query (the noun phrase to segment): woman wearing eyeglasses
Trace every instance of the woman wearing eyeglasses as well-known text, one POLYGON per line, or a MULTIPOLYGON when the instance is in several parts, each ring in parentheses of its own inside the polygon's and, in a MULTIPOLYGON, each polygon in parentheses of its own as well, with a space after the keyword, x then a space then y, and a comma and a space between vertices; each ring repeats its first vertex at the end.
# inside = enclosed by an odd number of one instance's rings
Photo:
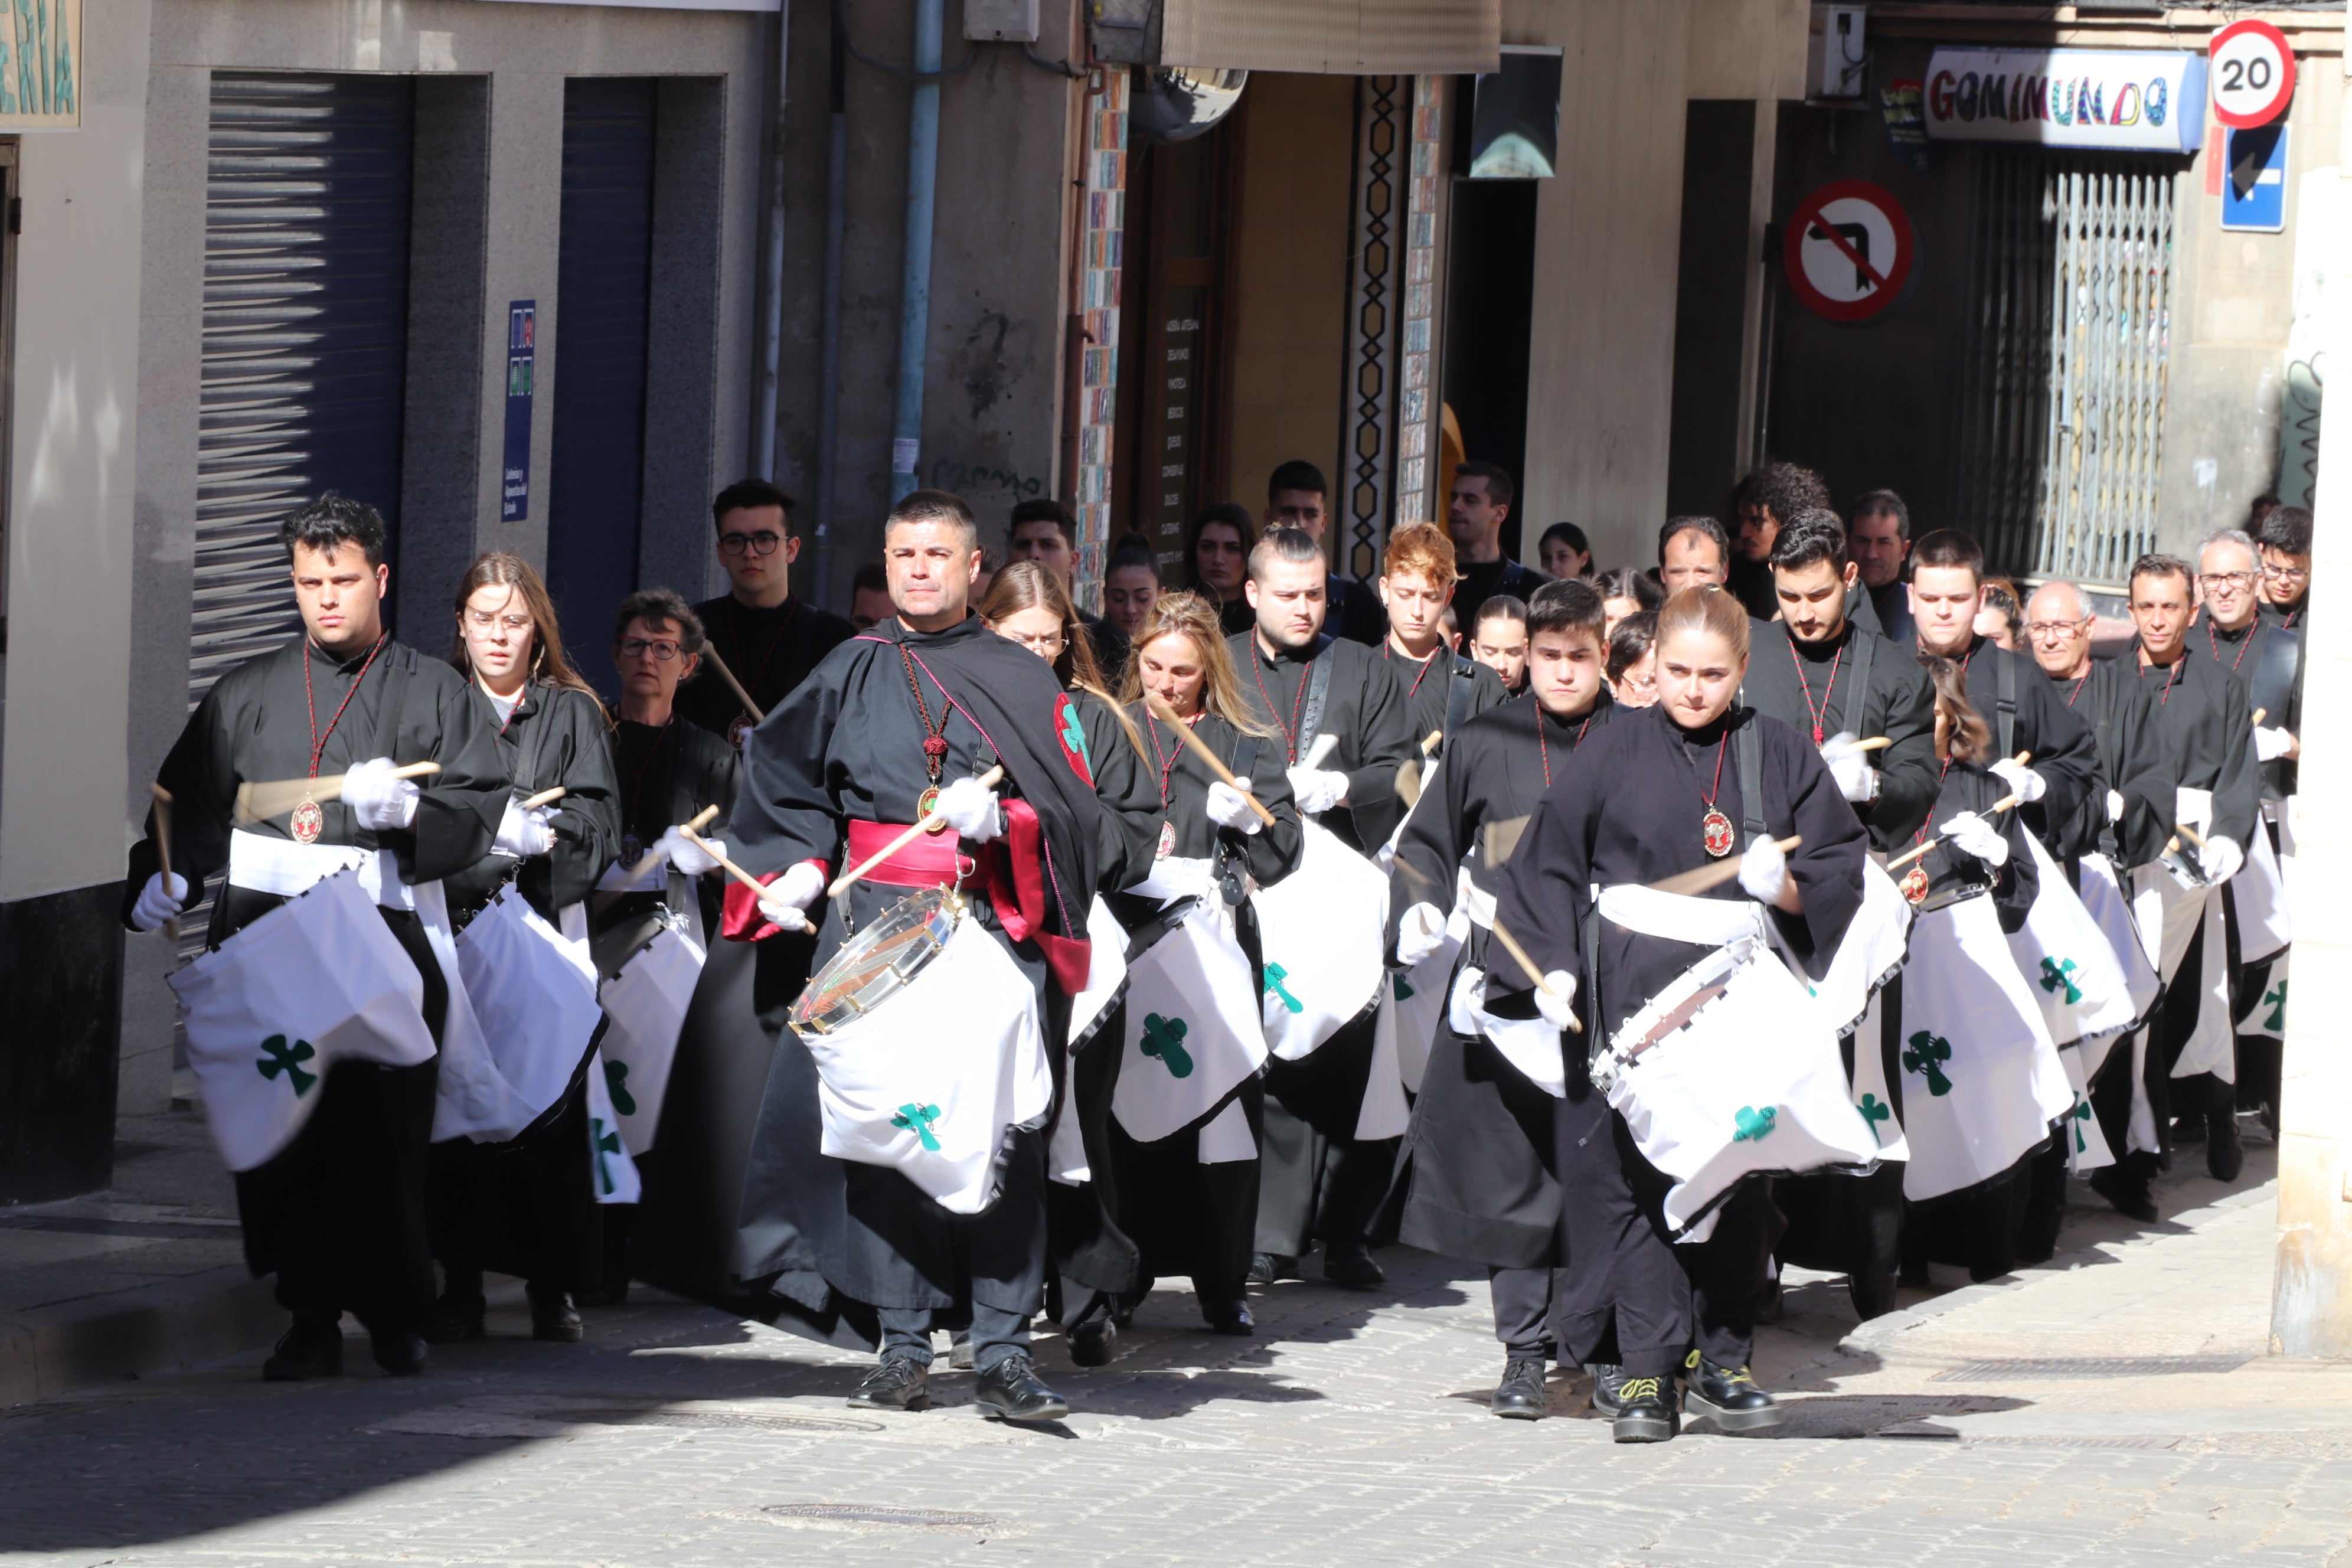
MULTIPOLYGON (((507 552, 489 552, 474 562, 457 590, 455 666, 470 678, 511 779, 511 795, 489 856, 443 881, 454 920, 470 923, 509 882, 540 918, 579 942, 587 937, 584 900, 616 850, 615 783, 605 714, 593 689, 570 668, 546 586, 528 562, 507 552), (562 799, 534 808, 522 802, 561 786, 562 799)), ((600 1276, 601 1229, 592 1176, 586 1086, 578 1075, 510 1143, 486 1143, 460 1135, 434 1144, 427 1182, 428 1227, 446 1277, 429 1338, 440 1342, 480 1337, 484 1331, 483 1271, 491 1268, 526 1279, 535 1339, 573 1342, 583 1332, 570 1294, 600 1276)), ((501 1058, 499 1072, 511 1083, 517 1076, 501 1058)), ((488 1041, 494 1059, 508 1041, 488 1041)))

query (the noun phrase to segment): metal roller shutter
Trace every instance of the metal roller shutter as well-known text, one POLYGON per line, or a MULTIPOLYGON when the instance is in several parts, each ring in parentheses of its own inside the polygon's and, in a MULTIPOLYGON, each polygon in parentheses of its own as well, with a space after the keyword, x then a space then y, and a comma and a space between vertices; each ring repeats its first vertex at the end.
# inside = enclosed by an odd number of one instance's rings
POLYGON ((656 86, 650 79, 575 79, 566 85, 547 557, 550 584, 574 665, 610 696, 618 690, 605 637, 613 607, 636 586, 644 467, 656 86))
POLYGON ((405 77, 216 74, 212 80, 190 695, 192 707, 222 672, 299 630, 276 531, 287 512, 327 489, 370 502, 396 531, 399 511, 407 312, 414 88, 405 77))

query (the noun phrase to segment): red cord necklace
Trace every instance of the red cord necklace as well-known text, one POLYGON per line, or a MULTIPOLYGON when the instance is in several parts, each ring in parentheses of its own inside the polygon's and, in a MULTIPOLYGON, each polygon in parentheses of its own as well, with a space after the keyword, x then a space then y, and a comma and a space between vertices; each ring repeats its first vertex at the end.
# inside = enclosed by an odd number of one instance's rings
POLYGON ((1798 655, 1792 637, 1790 641, 1790 651, 1811 721, 1813 742, 1817 748, 1823 743, 1828 712, 1844 649, 1843 645, 1833 656, 1825 689, 1818 710, 1813 702, 1804 668, 1804 660, 1798 655))
MULTIPOLYGON (((303 664, 307 711, 311 740, 307 777, 317 779, 324 749, 379 654, 389 642, 389 633, 380 634, 341 702, 338 706, 323 735, 317 727, 310 649, 305 647, 303 664)), ((306 797, 295 809, 289 818, 289 834, 298 843, 316 843, 323 829, 323 811, 314 800, 306 797)))

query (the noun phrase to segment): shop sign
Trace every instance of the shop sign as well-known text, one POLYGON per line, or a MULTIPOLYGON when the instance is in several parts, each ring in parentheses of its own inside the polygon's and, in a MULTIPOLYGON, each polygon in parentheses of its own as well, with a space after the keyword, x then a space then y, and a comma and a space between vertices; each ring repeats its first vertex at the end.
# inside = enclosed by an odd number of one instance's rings
POLYGON ((0 4, 0 132, 78 129, 81 121, 80 67, 82 0, 16 0, 16 4, 0 4))
POLYGON ((1931 57, 1924 98, 1926 126, 1930 139, 2190 153, 2201 145, 2208 62, 2204 55, 2187 52, 2059 49, 2019 50, 1938 47, 1931 57))

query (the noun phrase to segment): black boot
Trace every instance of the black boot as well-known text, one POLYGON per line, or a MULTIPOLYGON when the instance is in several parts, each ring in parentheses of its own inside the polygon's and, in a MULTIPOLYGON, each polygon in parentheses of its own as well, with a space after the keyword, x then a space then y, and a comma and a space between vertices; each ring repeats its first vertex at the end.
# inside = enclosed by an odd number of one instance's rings
POLYGON ((583 1337, 583 1324, 569 1293, 558 1288, 528 1281, 526 1289, 531 1310, 534 1340, 551 1342, 579 1342, 583 1337))
POLYGON ((1245 1282, 1254 1285, 1269 1285, 1281 1279, 1294 1279, 1301 1278, 1297 1271, 1297 1259, 1292 1257, 1260 1252, 1254 1254, 1245 1282))
POLYGON ((343 1346, 339 1310, 328 1309, 297 1310, 289 1330, 280 1337, 262 1369, 267 1381, 298 1381, 338 1374, 341 1372, 343 1346))
POLYGON ((425 1341, 422 1335, 404 1327, 385 1329, 370 1329, 373 1359, 385 1374, 396 1377, 419 1375, 425 1369, 428 1353, 425 1341))
POLYGON ((2233 1183, 2241 1176, 2243 1162, 2243 1144, 2233 1110, 2210 1111, 2207 1119, 2207 1160, 2210 1174, 2222 1183, 2233 1183))
POLYGON ((2094 1172, 2088 1179, 2093 1190, 2118 1212, 2143 1224, 2154 1224, 2160 1216, 2151 1196, 2147 1177, 2127 1173, 2122 1166, 2109 1166, 2094 1172))
POLYGON ((906 1355, 886 1357, 861 1383, 845 1402, 852 1407, 879 1410, 919 1411, 929 1406, 928 1365, 906 1355))
POLYGON ((1779 1426, 1786 1414, 1772 1397, 1755 1384, 1747 1366, 1732 1369, 1719 1367, 1694 1350, 1685 1362, 1685 1376, 1687 1384, 1685 1405, 1695 1413, 1711 1415, 1725 1432, 1746 1432, 1779 1426))
POLYGON ((1058 1421, 1069 1414, 1068 1404, 1038 1379, 1029 1355, 1013 1352, 979 1373, 975 1381, 974 1404, 984 1417, 1022 1423, 1058 1421))
POLYGON ((1596 1413, 1613 1419, 1621 1411, 1622 1405, 1621 1390, 1624 1378, 1621 1366, 1614 1363, 1587 1363, 1583 1369, 1595 1381, 1590 1398, 1596 1413))
POLYGON ((1858 1317, 1865 1321, 1896 1310, 1898 1277, 1895 1274, 1857 1273, 1848 1276, 1849 1293, 1858 1317))
POLYGON ((436 1301, 425 1336, 432 1343, 448 1343, 485 1337, 487 1306, 480 1271, 451 1268, 446 1271, 445 1289, 436 1301))
POLYGON ((1612 1392, 1615 1409, 1612 1418, 1612 1438, 1617 1443, 1649 1443, 1671 1440, 1680 1429, 1675 1381, 1672 1376, 1619 1376, 1612 1392))
POLYGON ((1069 1327, 1066 1335, 1069 1353, 1074 1363, 1086 1368, 1106 1365, 1114 1358, 1118 1338, 1118 1328, 1108 1315, 1088 1318, 1069 1327))
POLYGON ((1509 1356, 1503 1377, 1490 1398, 1490 1411, 1498 1417, 1524 1420, 1542 1419, 1549 1412, 1549 1394, 1545 1378, 1545 1363, 1540 1358, 1509 1356))
POLYGON ((1368 1245, 1361 1239, 1326 1243, 1323 1271, 1326 1279, 1345 1289, 1367 1291, 1377 1289, 1385 1280, 1384 1273, 1371 1256, 1368 1245))

